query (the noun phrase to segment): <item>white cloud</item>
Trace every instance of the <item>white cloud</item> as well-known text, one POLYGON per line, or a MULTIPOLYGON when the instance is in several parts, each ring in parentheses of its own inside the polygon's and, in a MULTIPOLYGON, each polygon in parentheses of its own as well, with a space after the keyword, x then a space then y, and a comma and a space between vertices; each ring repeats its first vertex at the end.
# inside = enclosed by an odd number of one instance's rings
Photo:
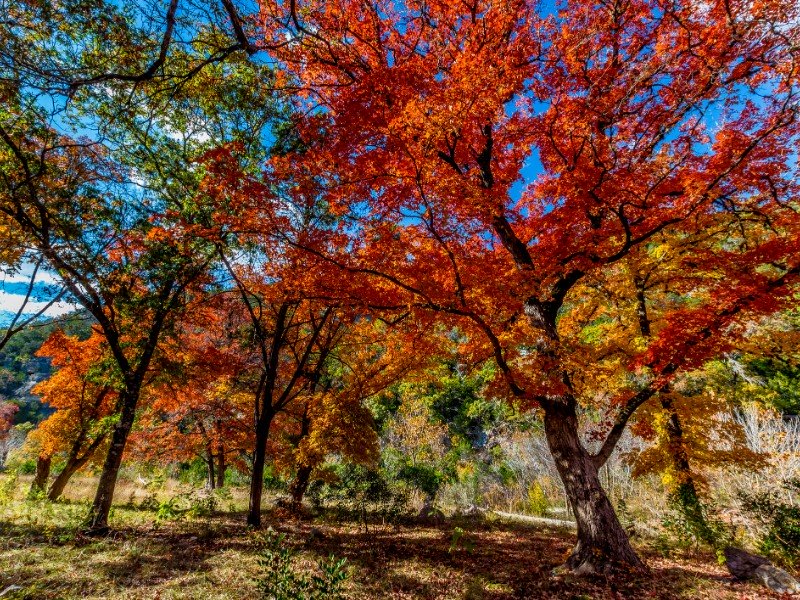
MULTIPOLYGON (((29 262, 24 264, 15 272, 10 274, 0 272, 0 284, 5 283, 14 283, 23 282, 28 283, 35 267, 34 263, 29 262)), ((36 277, 36 281, 47 284, 56 284, 61 282, 57 276, 53 273, 40 268, 36 277)))
MULTIPOLYGON (((24 300, 24 296, 16 294, 10 294, 0 290, 0 312, 6 311, 16 313, 20 308, 24 300)), ((54 303, 45 311, 44 315, 50 317, 55 317, 63 315, 76 310, 78 306, 68 302, 60 301, 54 303)), ((34 314, 43 309, 49 303, 40 301, 29 301, 25 307, 25 314, 30 315, 34 314)))

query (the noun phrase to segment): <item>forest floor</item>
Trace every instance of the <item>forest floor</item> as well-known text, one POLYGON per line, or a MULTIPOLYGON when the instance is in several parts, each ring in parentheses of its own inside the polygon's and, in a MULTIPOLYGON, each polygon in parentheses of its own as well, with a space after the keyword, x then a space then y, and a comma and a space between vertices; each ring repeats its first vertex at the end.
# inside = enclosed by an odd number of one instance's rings
MULTIPOLYGON (((754 584, 734 582, 709 552, 669 550, 646 540, 635 541, 651 572, 645 576, 590 579, 552 573, 568 554, 575 534, 568 529, 497 519, 446 519, 438 523, 404 525, 399 527, 371 524, 367 532, 360 523, 286 519, 279 509, 264 512, 264 526, 286 535, 285 543, 297 550, 296 569, 314 572, 317 561, 333 554, 346 558, 350 576, 346 584, 346 597, 356 599, 406 598, 469 599, 529 598, 534 599, 664 599, 681 598, 734 599, 777 598, 754 584)), ((0 598, 5 599, 247 599, 258 598, 259 550, 263 534, 249 530, 232 500, 227 511, 204 516, 166 515, 130 504, 115 506, 111 521, 114 533, 103 539, 83 537, 78 528, 87 503, 75 500, 57 503, 24 501, 6 498, 0 505, 0 598)))

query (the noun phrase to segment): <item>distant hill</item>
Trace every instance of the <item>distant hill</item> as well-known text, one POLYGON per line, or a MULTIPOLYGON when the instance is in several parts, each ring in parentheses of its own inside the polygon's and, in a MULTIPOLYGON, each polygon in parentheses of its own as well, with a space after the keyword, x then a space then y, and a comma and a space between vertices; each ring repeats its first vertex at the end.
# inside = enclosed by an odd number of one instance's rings
POLYGON ((20 408, 15 417, 15 424, 27 422, 37 423, 49 414, 48 410, 31 391, 36 384, 49 376, 51 372, 49 359, 35 357, 36 352, 55 329, 60 328, 70 335, 77 335, 83 339, 87 338, 91 332, 91 319, 85 311, 78 311, 56 319, 46 319, 40 320, 14 335, 0 352, 0 398, 19 404, 20 408))

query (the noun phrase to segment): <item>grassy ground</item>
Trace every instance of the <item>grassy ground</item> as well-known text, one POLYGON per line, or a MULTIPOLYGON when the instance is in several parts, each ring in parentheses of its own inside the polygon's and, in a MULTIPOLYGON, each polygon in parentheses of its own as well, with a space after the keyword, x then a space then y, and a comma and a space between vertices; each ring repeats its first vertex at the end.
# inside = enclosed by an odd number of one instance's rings
MULTIPOLYGON (((572 535, 569 531, 494 520, 464 521, 399 527, 371 525, 367 533, 360 524, 288 520, 275 510, 265 513, 265 525, 286 534, 286 543, 298 549, 297 568, 313 570, 316 561, 332 553, 348 559, 350 578, 347 584, 347 597, 357 599, 398 598, 546 598, 550 599, 675 598, 743 599, 772 597, 756 585, 733 583, 711 555, 702 553, 674 553, 667 557, 641 541, 638 546, 652 572, 640 578, 590 579, 552 575, 552 569, 562 562, 571 547, 572 535), (453 545, 455 527, 465 532, 453 545)), ((78 529, 87 504, 76 500, 56 504, 21 501, 20 491, 0 504, 0 594, 1 598, 50 599, 250 599, 259 597, 254 580, 260 575, 257 559, 260 535, 243 526, 242 492, 237 492, 221 504, 219 513, 158 520, 156 510, 138 508, 136 485, 124 484, 118 495, 121 503, 132 492, 134 503, 116 505, 112 517, 113 535, 103 539, 83 538, 78 529)), ((83 483, 72 488, 80 496, 83 483)))

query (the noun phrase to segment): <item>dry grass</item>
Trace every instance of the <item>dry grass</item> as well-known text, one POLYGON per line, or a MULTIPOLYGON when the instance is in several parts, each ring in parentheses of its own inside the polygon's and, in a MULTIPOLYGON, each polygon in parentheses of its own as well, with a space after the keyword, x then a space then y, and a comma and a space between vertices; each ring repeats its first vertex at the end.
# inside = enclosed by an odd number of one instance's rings
MULTIPOLYGON (((572 543, 570 531, 497 521, 465 521, 407 527, 372 526, 367 533, 357 524, 285 520, 275 511, 265 513, 265 525, 287 534, 287 542, 300 549, 298 568, 310 568, 313 562, 332 553, 347 558, 352 570, 346 597, 357 599, 395 598, 488 599, 513 598, 571 599, 644 598, 689 598, 738 599, 771 597, 756 586, 731 582, 709 554, 681 554, 665 558, 643 543, 639 547, 652 571, 646 578, 582 579, 553 575, 551 570, 564 559, 572 543), (458 525, 466 531, 460 543, 453 548, 453 530, 458 525)), ((25 599, 246 599, 257 598, 257 535, 245 528, 242 513, 227 511, 208 517, 156 523, 155 512, 116 505, 112 521, 114 534, 104 539, 85 538, 78 531, 85 504, 74 502, 75 495, 91 488, 91 481, 77 482, 73 489, 73 502, 32 504, 17 498, 0 505, 0 592, 10 586, 20 586, 1 597, 25 599)), ((117 500, 125 503, 135 484, 123 485, 117 500)), ((240 503, 241 491, 235 492, 229 510, 240 503)), ((174 487, 160 492, 168 495, 182 490, 174 487)))

